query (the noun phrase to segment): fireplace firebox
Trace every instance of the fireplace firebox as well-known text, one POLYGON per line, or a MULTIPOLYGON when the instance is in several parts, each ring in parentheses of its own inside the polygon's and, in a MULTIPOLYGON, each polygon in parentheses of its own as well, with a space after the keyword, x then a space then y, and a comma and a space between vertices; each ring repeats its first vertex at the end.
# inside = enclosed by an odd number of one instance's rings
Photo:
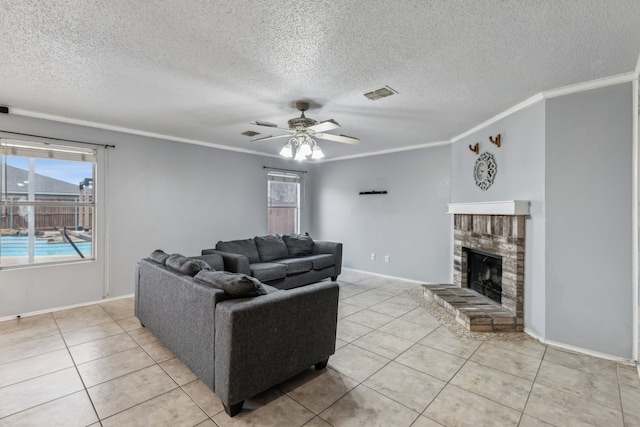
POLYGON ((470 249, 467 248, 467 287, 483 295, 500 304, 502 300, 502 257, 497 255, 470 249))

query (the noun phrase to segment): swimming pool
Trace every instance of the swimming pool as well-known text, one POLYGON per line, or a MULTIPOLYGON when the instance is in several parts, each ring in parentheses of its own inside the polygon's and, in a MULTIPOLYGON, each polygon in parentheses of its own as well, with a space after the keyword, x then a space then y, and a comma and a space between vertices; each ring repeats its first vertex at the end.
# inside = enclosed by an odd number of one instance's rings
MULTIPOLYGON (((2 236, 0 239, 0 256, 4 257, 11 256, 27 256, 29 248, 29 238, 26 236, 2 236)), ((44 239, 35 238, 35 256, 73 255, 78 255, 70 243, 51 243, 44 239)), ((92 246, 92 242, 80 242, 75 244, 85 257, 91 256, 92 246)))

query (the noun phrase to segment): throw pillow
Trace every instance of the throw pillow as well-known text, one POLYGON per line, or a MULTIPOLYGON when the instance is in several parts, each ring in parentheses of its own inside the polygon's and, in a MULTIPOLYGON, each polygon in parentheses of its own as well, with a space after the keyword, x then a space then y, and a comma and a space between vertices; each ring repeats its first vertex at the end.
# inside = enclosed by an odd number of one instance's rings
POLYGON ((169 256, 170 255, 166 253, 162 250, 158 249, 154 251, 149 255, 149 258, 158 263, 163 265, 167 262, 166 261, 169 256))
POLYGON ((216 250, 238 254, 243 255, 247 257, 250 264, 253 263, 260 263, 260 258, 254 239, 246 239, 244 240, 237 240, 224 242, 220 241, 216 244, 216 250))
POLYGON ((283 236, 283 239, 288 249, 289 254, 292 256, 302 256, 311 255, 313 252, 313 240, 310 236, 306 235, 298 234, 288 234, 283 236))
POLYGON ((166 266, 174 270, 187 275, 191 276, 195 276, 202 268, 194 261, 180 254, 172 254, 167 258, 166 262, 166 266))
POLYGON ((203 260, 199 259, 192 259, 194 258, 190 259, 197 264, 200 268, 200 270, 215 271, 215 269, 208 264, 208 263, 203 260))
POLYGON ((201 260, 208 264, 213 270, 217 270, 221 271, 224 270, 224 263, 222 257, 218 254, 206 254, 208 255, 193 256, 189 258, 196 260, 201 260))
POLYGON ((221 271, 212 271, 202 270, 196 274, 195 279, 199 280, 223 291, 232 298, 240 298, 253 297, 261 295, 266 295, 267 291, 259 280, 244 274, 233 273, 221 271))
POLYGON ((289 254, 287 247, 280 235, 268 235, 266 236, 256 237, 254 238, 260 257, 261 262, 267 262, 278 259, 287 258, 289 254))

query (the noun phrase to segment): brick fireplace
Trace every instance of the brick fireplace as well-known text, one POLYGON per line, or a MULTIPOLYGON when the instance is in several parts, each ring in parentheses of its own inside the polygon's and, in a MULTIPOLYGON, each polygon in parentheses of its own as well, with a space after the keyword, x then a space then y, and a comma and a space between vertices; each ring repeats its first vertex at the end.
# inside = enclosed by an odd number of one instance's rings
POLYGON ((473 331, 522 331, 524 326, 524 295, 525 221, 529 211, 529 201, 511 201, 505 202, 449 205, 449 213, 454 214, 453 285, 425 285, 425 292, 456 317, 457 321, 473 331), (500 304, 467 288, 468 284, 469 251, 474 251, 502 258, 501 291, 500 304))

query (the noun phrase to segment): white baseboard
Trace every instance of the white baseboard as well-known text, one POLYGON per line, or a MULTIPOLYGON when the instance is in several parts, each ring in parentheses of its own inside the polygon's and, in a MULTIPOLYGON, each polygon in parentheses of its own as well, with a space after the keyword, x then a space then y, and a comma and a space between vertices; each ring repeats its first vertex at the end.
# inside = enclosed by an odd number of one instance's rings
POLYGON ((350 268, 343 267, 342 270, 345 271, 355 272, 359 273, 363 273, 375 276, 387 278, 400 280, 414 283, 419 284, 430 284, 430 282, 423 281, 412 279, 405 278, 394 276, 386 275, 372 272, 361 270, 350 268))
POLYGON ((106 298, 98 300, 54 308, 36 311, 31 312, 18 315, 8 316, 0 318, 0 322, 21 318, 30 317, 38 315, 51 313, 64 310, 86 306, 101 303, 122 299, 129 298, 134 296, 134 294, 128 294, 128 295, 106 298))
MULTIPOLYGON (((633 366, 637 365, 636 361, 629 359, 598 352, 571 345, 544 339, 525 327, 524 332, 535 339, 546 345, 566 350, 573 352, 608 360, 633 366)), ((640 374, 640 366, 638 366, 639 372, 640 374)))

